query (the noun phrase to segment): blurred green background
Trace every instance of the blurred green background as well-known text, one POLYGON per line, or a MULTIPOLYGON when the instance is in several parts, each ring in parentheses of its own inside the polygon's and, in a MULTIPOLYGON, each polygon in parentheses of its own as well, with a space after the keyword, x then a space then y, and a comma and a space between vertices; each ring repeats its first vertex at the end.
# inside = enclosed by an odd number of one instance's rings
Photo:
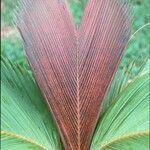
MULTIPOLYGON (((121 69, 128 66, 132 62, 134 62, 134 69, 132 69, 132 74, 136 74, 142 63, 143 63, 148 59, 149 55, 150 45, 149 47, 150 39, 150 25, 147 24, 150 22, 150 1, 148 0, 131 0, 132 6, 133 4, 134 14, 134 20, 132 28, 132 34, 138 30, 138 29, 142 27, 143 28, 142 29, 138 31, 129 43, 122 61, 119 68, 121 69)), ((15 62, 29 69, 27 61, 24 52, 22 41, 19 34, 16 29, 14 23, 14 9, 16 8, 18 0, 2 0, 1 3, 1 13, 2 11, 1 18, 1 43, 2 41, 1 47, 1 51, 3 56, 9 58, 15 62)), ((75 22, 79 25, 86 3, 86 0, 69 0, 70 7, 74 17, 75 22)))

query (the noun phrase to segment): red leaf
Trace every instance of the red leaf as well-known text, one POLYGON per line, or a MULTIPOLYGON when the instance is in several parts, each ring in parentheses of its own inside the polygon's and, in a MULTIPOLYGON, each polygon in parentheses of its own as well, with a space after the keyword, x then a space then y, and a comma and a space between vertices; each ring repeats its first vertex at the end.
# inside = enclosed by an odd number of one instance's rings
POLYGON ((37 81, 53 114, 59 128, 64 145, 67 150, 86 150, 89 148, 91 140, 99 115, 100 107, 116 70, 124 50, 129 38, 131 25, 131 12, 129 4, 122 0, 89 0, 84 15, 80 28, 76 29, 64 0, 24 0, 23 4, 19 12, 17 25, 21 33, 25 43, 25 47, 28 58, 37 81))

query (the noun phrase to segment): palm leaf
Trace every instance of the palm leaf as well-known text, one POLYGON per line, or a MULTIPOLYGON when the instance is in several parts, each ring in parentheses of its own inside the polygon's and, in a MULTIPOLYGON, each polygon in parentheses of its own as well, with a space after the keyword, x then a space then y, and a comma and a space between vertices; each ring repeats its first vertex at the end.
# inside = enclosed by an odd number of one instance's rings
POLYGON ((2 143, 1 148, 3 150, 10 150, 8 149, 15 150, 20 150, 18 149, 25 150, 45 150, 45 148, 31 140, 25 138, 20 136, 20 135, 13 134, 9 132, 6 132, 2 131, 1 134, 1 143, 2 141, 1 145, 2 143))
POLYGON ((141 132, 141 133, 125 136, 119 139, 113 141, 109 143, 108 143, 101 148, 101 150, 148 150, 149 146, 149 133, 147 132, 141 132))
MULTIPOLYGON (((136 67, 136 62, 137 62, 139 58, 137 58, 133 60, 126 66, 121 69, 121 65, 122 67, 124 62, 123 63, 124 58, 123 58, 121 63, 119 67, 120 67, 116 73, 115 77, 114 78, 110 88, 103 103, 103 105, 101 109, 101 115, 103 115, 103 114, 107 109, 112 102, 120 93, 130 82, 132 80, 137 77, 137 76, 141 74, 149 71, 150 61, 149 56, 147 56, 142 62, 141 60, 141 65, 137 66, 136 67), (135 70, 136 68, 136 72, 135 70)), ((130 44, 131 43, 134 36, 141 30, 149 25, 149 23, 147 23, 140 28, 133 34, 131 36, 129 40, 130 44)))
POLYGON ((2 74, 1 85, 2 91, 1 100, 2 100, 1 104, 2 108, 1 113, 1 125, 2 131, 5 131, 13 133, 23 137, 27 139, 31 139, 40 145, 47 148, 48 149, 57 149, 55 150, 61 149, 60 137, 55 127, 55 124, 49 111, 44 101, 40 91, 38 87, 31 77, 31 76, 26 70, 22 70, 22 68, 17 65, 14 64, 6 59, 2 58, 1 68, 2 74))
POLYGON ((88 150, 90 143, 99 115, 100 108, 107 90, 111 82, 129 38, 131 23, 131 10, 129 4, 124 1, 114 0, 116 1, 106 0, 89 0, 79 29, 78 30, 72 20, 72 19, 64 0, 56 1, 58 0, 36 0, 38 1, 30 0, 23 1, 18 14, 17 19, 18 20, 17 25, 24 40, 27 55, 36 79, 55 118, 61 134, 62 140, 66 149, 77 149, 88 150))
MULTIPOLYGON (((148 132, 149 130, 149 97, 150 93, 149 88, 149 74, 144 74, 136 79, 136 80, 128 85, 119 95, 100 120, 94 135, 91 147, 92 150, 97 150, 102 148, 109 143, 116 141, 122 137, 134 134, 139 134, 142 132, 148 132)), ((131 141, 128 142, 132 142, 132 138, 131 136, 131 141)))
POLYGON ((148 58, 149 57, 145 58, 141 64, 138 68, 137 74, 133 73, 135 68, 135 61, 137 60, 132 60, 134 61, 130 62, 128 66, 123 68, 124 69, 118 69, 118 70, 114 78, 110 88, 103 103, 103 104, 100 112, 102 116, 111 104, 122 91, 127 87, 129 83, 137 77, 146 72, 148 72, 149 68, 149 62, 150 62, 148 58))

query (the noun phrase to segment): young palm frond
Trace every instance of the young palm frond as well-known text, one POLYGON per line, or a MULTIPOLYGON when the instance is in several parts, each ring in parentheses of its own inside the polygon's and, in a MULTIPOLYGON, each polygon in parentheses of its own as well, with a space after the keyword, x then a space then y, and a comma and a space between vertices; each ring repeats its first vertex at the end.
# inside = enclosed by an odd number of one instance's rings
POLYGON ((24 40, 26 52, 32 69, 36 79, 54 116, 60 132, 64 144, 66 149, 85 150, 89 148, 93 134, 99 115, 100 107, 104 99, 104 97, 113 77, 128 41, 130 34, 132 16, 131 18, 132 12, 130 6, 125 0, 121 1, 117 0, 113 1, 107 0, 89 0, 87 5, 85 11, 80 27, 77 29, 72 19, 64 0, 59 1, 51 0, 47 0, 43 2, 43 0, 33 1, 35 0, 25 0, 22 4, 21 11, 20 9, 17 18, 17 25, 24 40))

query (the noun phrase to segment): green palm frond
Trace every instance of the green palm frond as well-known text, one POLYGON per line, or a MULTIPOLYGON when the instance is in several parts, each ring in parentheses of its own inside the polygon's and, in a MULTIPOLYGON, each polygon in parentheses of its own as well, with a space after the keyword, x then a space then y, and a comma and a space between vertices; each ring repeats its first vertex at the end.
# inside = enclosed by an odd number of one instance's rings
MULTIPOLYGON (((92 142, 91 149, 94 150, 98 150, 108 144, 106 143, 111 143, 112 141, 120 139, 122 137, 134 134, 139 134, 142 132, 149 132, 149 97, 150 93, 149 88, 149 74, 147 73, 136 78, 136 80, 131 82, 117 97, 109 107, 108 109, 100 119, 92 142)), ((136 150, 140 150, 137 146, 136 150)))
POLYGON ((56 126, 49 111, 47 106, 44 101, 43 97, 37 85, 33 80, 28 72, 28 71, 22 69, 22 68, 3 58, 2 59, 1 67, 2 75, 1 83, 2 91, 1 99, 2 101, 2 109, 1 113, 2 131, 5 131, 25 137, 27 139, 29 138, 43 146, 48 148, 49 149, 56 150, 61 149, 61 147, 60 138, 55 126, 56 126))
POLYGON ((130 62, 128 66, 123 68, 122 70, 118 70, 116 74, 109 90, 107 95, 106 96, 105 100, 101 109, 101 116, 104 113, 111 104, 116 98, 128 85, 128 84, 138 76, 144 73, 148 72, 149 68, 149 65, 150 61, 148 57, 144 59, 142 63, 138 69, 136 74, 133 75, 133 74, 135 67, 135 61, 137 60, 132 60, 134 61, 130 62))
POLYGON ((20 150, 18 149, 25 150, 46 150, 46 148, 45 148, 34 141, 30 139, 25 139, 27 138, 22 137, 19 135, 14 134, 9 132, 2 131, 1 134, 1 139, 2 143, 1 148, 4 150, 20 150))
POLYGON ((143 132, 135 134, 132 135, 124 136, 119 139, 113 141, 109 143, 108 143, 101 148, 101 150, 148 150, 149 144, 149 133, 147 132, 143 132))

